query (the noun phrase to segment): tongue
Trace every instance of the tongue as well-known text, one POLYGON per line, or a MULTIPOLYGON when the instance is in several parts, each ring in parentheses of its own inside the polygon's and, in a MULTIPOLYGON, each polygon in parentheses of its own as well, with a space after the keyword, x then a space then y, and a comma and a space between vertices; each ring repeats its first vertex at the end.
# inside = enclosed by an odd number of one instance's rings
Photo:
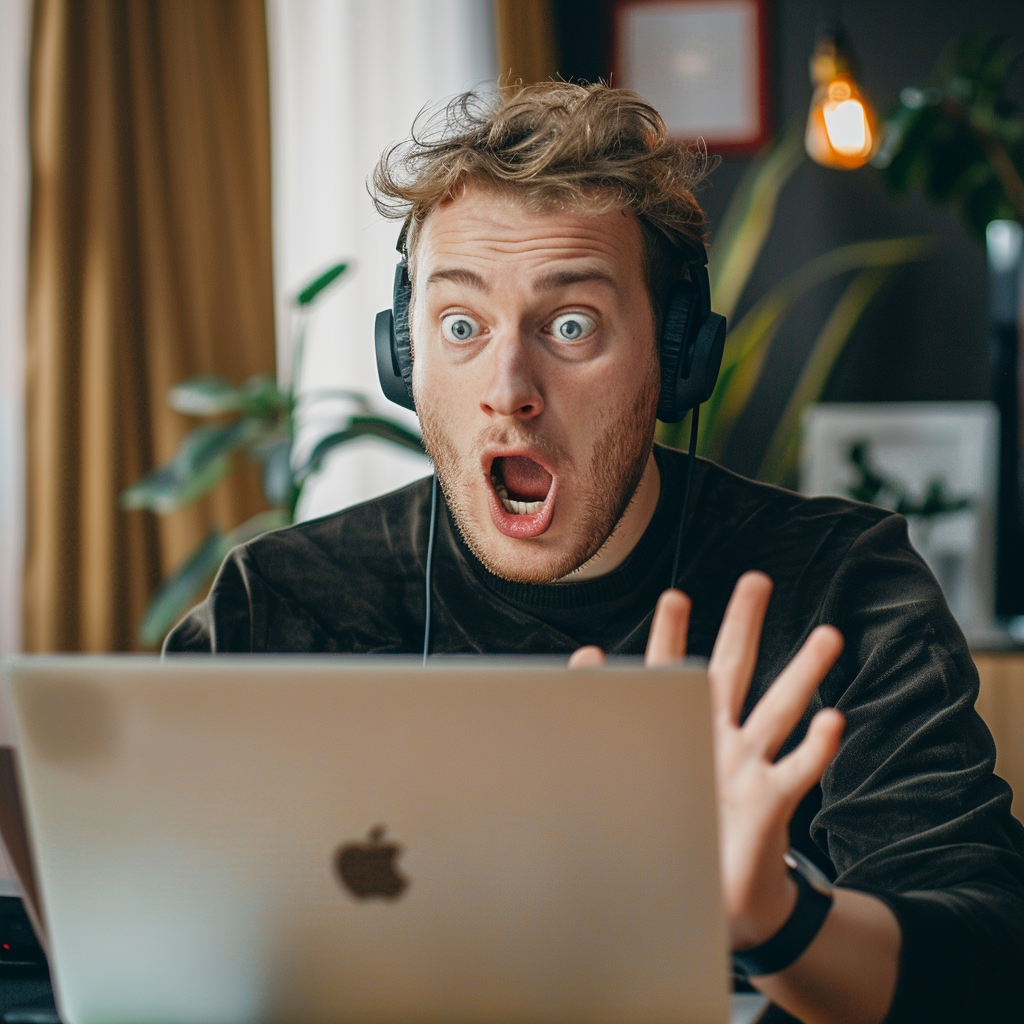
POLYGON ((529 457, 513 456, 500 459, 501 474, 506 488, 513 499, 531 501, 545 499, 552 483, 552 476, 540 465, 529 457))

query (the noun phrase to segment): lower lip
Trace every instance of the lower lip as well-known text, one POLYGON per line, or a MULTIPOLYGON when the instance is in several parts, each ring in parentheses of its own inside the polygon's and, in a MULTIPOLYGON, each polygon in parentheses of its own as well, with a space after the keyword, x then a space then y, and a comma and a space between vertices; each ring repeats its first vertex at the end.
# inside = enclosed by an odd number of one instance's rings
POLYGON ((508 512, 502 504, 491 482, 488 480, 488 491, 489 507, 493 522, 498 530, 506 536, 517 539, 528 539, 540 536, 549 528, 552 519, 555 501, 556 482, 552 481, 551 487, 540 510, 532 514, 517 514, 508 512))

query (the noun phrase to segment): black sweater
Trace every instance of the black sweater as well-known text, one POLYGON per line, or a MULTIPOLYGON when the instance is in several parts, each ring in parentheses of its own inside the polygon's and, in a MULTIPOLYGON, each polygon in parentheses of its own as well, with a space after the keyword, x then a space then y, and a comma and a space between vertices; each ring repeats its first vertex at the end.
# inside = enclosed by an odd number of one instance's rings
MULTIPOLYGON (((746 714, 819 623, 835 624, 845 636, 845 650, 781 753, 799 743, 814 712, 826 705, 840 708, 848 721, 839 751, 820 783, 802 803, 791 825, 792 842, 844 886, 876 894, 894 910, 904 934, 899 981, 889 1021, 980 1022, 1024 1019, 1024 827, 1010 816, 1011 790, 993 774, 994 743, 974 708, 979 680, 965 642, 930 571, 908 542, 904 518, 877 508, 836 499, 811 499, 737 476, 701 460, 695 468, 679 581, 693 601, 689 647, 691 654, 709 656, 732 589, 743 571, 759 568, 775 582, 746 714)), ((422 649, 430 481, 426 480, 352 509, 260 537, 229 554, 207 599, 176 627, 165 643, 165 652, 415 653, 422 649)), ((447 513, 440 511, 434 557, 432 653, 568 653, 592 642, 613 653, 643 653, 657 595, 669 584, 686 456, 656 447, 663 487, 650 527, 622 566, 604 577, 579 583, 533 586, 495 578, 468 550, 447 513)))

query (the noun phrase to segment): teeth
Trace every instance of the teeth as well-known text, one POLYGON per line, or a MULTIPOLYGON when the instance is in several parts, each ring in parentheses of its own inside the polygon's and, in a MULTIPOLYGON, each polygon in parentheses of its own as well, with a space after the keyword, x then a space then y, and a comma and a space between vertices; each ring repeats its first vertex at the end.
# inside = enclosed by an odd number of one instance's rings
POLYGON ((505 485, 492 475, 492 483, 501 502, 506 511, 517 515, 534 514, 540 511, 543 505, 543 501, 530 501, 526 502, 510 499, 505 485))
POLYGON ((535 514, 541 510, 543 503, 542 501, 536 501, 526 502, 513 500, 504 495, 499 494, 501 502, 506 511, 515 514, 535 514))

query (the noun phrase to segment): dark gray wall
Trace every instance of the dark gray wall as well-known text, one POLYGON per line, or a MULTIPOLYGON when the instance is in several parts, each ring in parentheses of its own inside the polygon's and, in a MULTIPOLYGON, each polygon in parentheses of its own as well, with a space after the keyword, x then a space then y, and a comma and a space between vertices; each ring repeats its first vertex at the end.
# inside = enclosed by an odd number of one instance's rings
MULTIPOLYGON (((869 308, 835 370, 824 397, 834 401, 966 400, 988 397, 988 330, 985 259, 982 247, 965 233, 952 211, 935 208, 919 196, 891 198, 871 167, 852 172, 828 170, 806 161, 782 194, 776 224, 738 311, 739 315, 772 283, 815 256, 841 243, 908 234, 934 234, 941 248, 937 260, 902 270, 890 289, 869 308)), ((881 114, 907 84, 927 80, 943 48, 960 32, 983 26, 1024 35, 1024 2, 1005 0, 919 3, 865 0, 841 5, 844 24, 863 64, 862 84, 881 114)), ((815 336, 846 281, 840 281, 811 295, 795 309, 769 356, 771 370, 753 398, 724 461, 740 473, 755 474, 774 425, 815 336)), ((821 15, 836 6, 798 0, 781 0, 771 5, 777 130, 794 118, 805 120, 810 98, 808 61, 821 15)), ((556 4, 564 76, 591 79, 607 72, 609 4, 563 0, 556 4)), ((699 196, 710 218, 711 235, 748 161, 726 158, 713 173, 699 196)), ((1024 68, 1018 66, 1009 91, 1019 101, 1024 100, 1024 68)))

